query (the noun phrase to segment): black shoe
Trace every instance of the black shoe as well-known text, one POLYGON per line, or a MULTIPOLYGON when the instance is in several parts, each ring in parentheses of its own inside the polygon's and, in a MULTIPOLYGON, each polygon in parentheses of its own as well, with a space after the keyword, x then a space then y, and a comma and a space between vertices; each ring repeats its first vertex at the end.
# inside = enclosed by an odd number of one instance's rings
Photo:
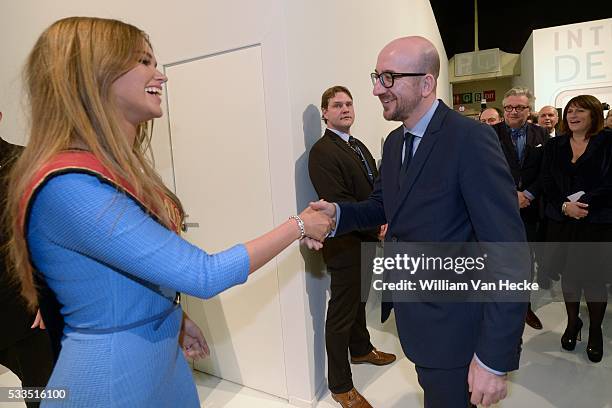
POLYGON ((587 355, 590 361, 595 362, 601 362, 603 355, 603 339, 601 327, 591 328, 590 326, 589 331, 589 336, 587 348, 587 355))
POLYGON ((583 326, 582 320, 579 317, 577 323, 574 328, 567 327, 561 339, 561 344, 563 349, 570 351, 575 350, 576 342, 581 340, 581 330, 583 326))
POLYGON ((534 329, 539 330, 543 328, 542 324, 540 320, 530 307, 529 307, 527 312, 525 321, 527 325, 528 325, 534 329))

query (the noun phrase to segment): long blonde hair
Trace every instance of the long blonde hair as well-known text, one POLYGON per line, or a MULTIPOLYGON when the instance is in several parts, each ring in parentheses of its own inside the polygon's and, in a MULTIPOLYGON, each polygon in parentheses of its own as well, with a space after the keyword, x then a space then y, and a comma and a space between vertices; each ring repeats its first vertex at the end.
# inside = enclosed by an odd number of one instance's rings
POLYGON ((160 191, 170 196, 180 209, 180 202, 165 186, 147 158, 150 136, 145 123, 140 125, 133 146, 119 126, 117 109, 110 91, 112 83, 137 64, 148 42, 146 34, 134 26, 115 20, 84 17, 72 17, 57 21, 44 31, 37 41, 27 60, 24 72, 24 78, 31 116, 30 138, 27 146, 13 168, 9 180, 8 216, 11 221, 11 239, 9 251, 15 275, 21 286, 22 294, 31 308, 37 306, 37 294, 25 236, 27 232, 19 222, 20 202, 28 185, 42 165, 58 152, 76 146, 87 147, 115 177, 123 178, 131 185, 137 195, 156 211, 165 226, 171 227, 171 220, 164 207, 160 191))

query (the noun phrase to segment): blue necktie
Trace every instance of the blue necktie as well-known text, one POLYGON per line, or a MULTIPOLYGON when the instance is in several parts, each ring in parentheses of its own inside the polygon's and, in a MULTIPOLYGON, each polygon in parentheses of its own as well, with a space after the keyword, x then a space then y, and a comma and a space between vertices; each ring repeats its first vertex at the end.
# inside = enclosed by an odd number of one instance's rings
POLYGON ((415 136, 407 131, 404 135, 404 151, 402 164, 401 169, 401 175, 403 176, 407 173, 407 169, 409 166, 412 156, 413 149, 415 136))
POLYGON ((525 143, 525 137, 522 137, 522 135, 521 128, 515 129, 511 128, 511 135, 517 154, 520 163, 522 160, 524 151, 525 143))
POLYGON ((359 157, 368 175, 368 178, 372 184, 374 180, 373 175, 373 173, 366 159, 353 136, 349 136, 349 140, 348 144, 355 152, 359 157))

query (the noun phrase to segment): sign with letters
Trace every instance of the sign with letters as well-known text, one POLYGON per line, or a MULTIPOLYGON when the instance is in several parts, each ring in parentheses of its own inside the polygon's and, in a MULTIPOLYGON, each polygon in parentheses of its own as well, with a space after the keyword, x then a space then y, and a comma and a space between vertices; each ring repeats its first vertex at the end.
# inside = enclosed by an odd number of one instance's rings
POLYGON ((534 91, 538 98, 536 108, 545 105, 552 105, 558 107, 563 107, 571 97, 581 94, 588 94, 594 96, 603 102, 612 102, 612 28, 612 18, 605 19, 535 30, 533 32, 533 81, 534 91))
POLYGON ((495 102, 495 90, 487 90, 487 91, 468 93, 453 94, 453 105, 479 103, 484 99, 488 102, 495 102))
POLYGON ((487 91, 483 91, 483 99, 484 99, 488 102, 494 102, 495 100, 495 90, 485 90, 487 91))

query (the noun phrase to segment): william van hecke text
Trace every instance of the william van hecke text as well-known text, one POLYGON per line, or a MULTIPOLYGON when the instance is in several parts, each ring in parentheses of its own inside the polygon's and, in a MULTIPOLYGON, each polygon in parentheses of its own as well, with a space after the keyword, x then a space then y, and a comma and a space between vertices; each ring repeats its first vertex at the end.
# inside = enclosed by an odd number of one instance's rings
POLYGON ((398 291, 462 291, 466 292, 471 291, 526 291, 539 290, 539 286, 537 282, 530 282, 526 280, 515 282, 508 280, 499 280, 496 282, 488 282, 481 280, 472 279, 467 282, 456 282, 447 279, 439 280, 423 280, 415 281, 403 279, 395 282, 385 282, 381 279, 377 279, 372 282, 374 290, 385 291, 385 290, 398 291))

